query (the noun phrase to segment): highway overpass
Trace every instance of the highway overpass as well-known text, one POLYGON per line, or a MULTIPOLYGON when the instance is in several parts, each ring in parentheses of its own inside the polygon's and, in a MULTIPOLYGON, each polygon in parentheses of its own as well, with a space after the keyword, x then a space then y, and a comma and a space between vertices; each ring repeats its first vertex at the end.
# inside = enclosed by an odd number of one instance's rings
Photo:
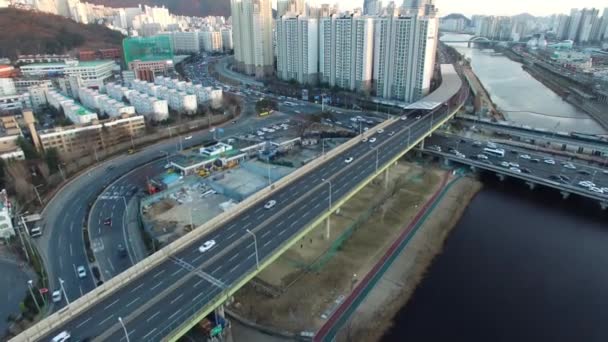
POLYGON ((176 340, 205 316, 228 300, 234 293, 314 227, 325 221, 330 232, 329 218, 332 212, 395 162, 432 132, 452 117, 468 97, 468 89, 462 82, 451 65, 442 65, 443 84, 434 93, 436 105, 431 111, 427 102, 422 109, 412 108, 407 117, 387 120, 361 136, 352 139, 242 202, 232 210, 213 219, 134 266, 17 336, 14 341, 47 341, 63 330, 71 331, 73 341, 91 337, 94 341, 123 341, 127 332, 130 341, 145 341, 176 340), (208 240, 215 240, 216 246, 202 254, 197 248, 208 240), (277 201, 276 206, 270 210, 263 207, 271 199, 277 201), (443 101, 438 101, 437 93, 443 95, 443 101), (345 163, 345 158, 353 158, 352 163, 345 163))
POLYGON ((608 188, 608 169, 595 167, 586 163, 573 161, 521 148, 497 144, 498 147, 505 150, 504 158, 483 152, 487 145, 485 141, 480 145, 473 140, 451 135, 437 134, 426 140, 422 151, 456 163, 468 165, 475 170, 487 170, 495 173, 502 179, 507 176, 523 180, 532 189, 539 185, 545 186, 559 190, 564 197, 574 194, 598 201, 603 209, 608 209, 608 192, 603 194, 592 191, 579 185, 579 181, 592 181, 598 188, 608 188), (514 163, 509 166, 502 166, 501 162, 514 163), (520 172, 511 170, 515 163, 520 172), (486 155, 488 159, 482 159, 477 156, 481 154, 486 155), (566 163, 571 163, 575 168, 565 167, 566 163), (554 160, 554 164, 546 163, 548 159, 554 160), (464 156, 458 156, 455 151, 461 152, 464 156), (442 151, 436 150, 437 145, 442 151))

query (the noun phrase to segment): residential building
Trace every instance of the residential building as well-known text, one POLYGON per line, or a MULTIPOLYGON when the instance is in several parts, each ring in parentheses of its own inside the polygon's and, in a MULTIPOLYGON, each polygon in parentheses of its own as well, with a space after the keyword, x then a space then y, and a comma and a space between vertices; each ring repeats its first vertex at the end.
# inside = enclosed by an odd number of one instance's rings
POLYGON ((287 14, 296 15, 306 15, 305 8, 305 0, 277 0, 277 18, 281 18, 283 16, 287 14))
POLYGON ((39 132, 40 143, 44 149, 55 148, 65 159, 74 158, 86 155, 93 155, 100 151, 121 143, 129 142, 133 137, 142 136, 145 132, 145 121, 143 116, 129 116, 125 115, 123 117, 94 122, 87 125, 80 125, 65 127, 59 127, 39 132))
POLYGON ((438 21, 435 13, 423 16, 417 13, 403 15, 382 17, 376 20, 374 54, 374 89, 376 95, 384 98, 408 102, 414 102, 425 96, 429 92, 431 80, 433 75, 438 36, 438 21))
POLYGON ((18 139, 23 135, 15 116, 2 116, 0 119, 0 158, 5 160, 10 159, 24 159, 24 154, 23 152, 17 143, 18 139))
POLYGON ((223 51, 223 36, 221 31, 202 31, 198 33, 201 39, 201 43, 202 43, 201 47, 203 51, 212 52, 219 52, 223 51))
POLYGON ((198 32, 194 31, 190 32, 172 32, 168 34, 172 36, 174 50, 176 53, 187 54, 195 54, 200 52, 201 48, 199 42, 198 32))
POLYGON ((190 82, 178 81, 180 80, 160 76, 155 79, 154 84, 158 86, 162 86, 168 89, 175 89, 182 92, 196 96, 196 102, 200 105, 209 105, 214 108, 218 108, 221 106, 223 95, 222 88, 216 89, 209 87, 205 87, 199 84, 194 84, 190 82))
POLYGON ((336 86, 344 89, 365 92, 370 91, 372 76, 374 40, 374 17, 361 16, 357 14, 339 15, 334 15, 320 19, 319 38, 319 65, 320 81, 330 86, 336 86))
POLYGON ((558 39, 562 40, 567 39, 568 35, 570 18, 569 16, 564 14, 560 14, 558 17, 557 22, 557 26, 555 30, 556 36, 558 39))
POLYGON ((314 18, 309 18, 303 15, 297 16, 288 14, 276 21, 277 43, 277 76, 281 79, 288 81, 293 80, 303 84, 317 84, 319 72, 318 65, 318 19, 314 18))
POLYGON ((382 10, 382 1, 380 0, 364 0, 363 5, 363 15, 380 15, 382 10))
POLYGON ((14 236, 15 236, 15 230, 13 226, 12 217, 12 207, 10 202, 8 198, 8 195, 5 189, 0 190, 0 238, 7 240, 14 236))
POLYGON ((600 22, 598 30, 598 39, 599 41, 603 41, 608 40, 608 7, 604 8, 602 16, 600 20, 600 22))
POLYGON ((46 93, 54 87, 49 82, 31 86, 28 89, 28 93, 29 93, 33 111, 36 111, 47 104, 48 102, 46 97, 46 93))
POLYGON ((0 96, 2 96, 13 95, 17 93, 14 81, 12 78, 0 78, 0 96))
POLYGON ((0 113, 4 112, 13 113, 19 113, 25 108, 31 108, 31 102, 30 97, 28 93, 24 93, 22 94, 16 94, 10 95, 0 96, 0 113))
POLYGON ((235 66, 237 70, 246 74, 253 75, 257 78, 262 78, 274 74, 274 67, 272 18, 271 0, 231 0, 231 9, 233 29, 233 35, 235 66))
POLYGON ((114 68, 117 68, 117 64, 112 60, 82 61, 71 60, 61 63, 38 63, 25 65, 20 68, 23 75, 27 77, 39 78, 63 76, 74 76, 81 80, 83 86, 87 87, 102 88, 105 81, 112 77, 114 68))
POLYGON ((58 111, 62 111, 66 118, 70 119, 75 125, 81 125, 89 123, 98 119, 98 115, 84 107, 73 99, 66 96, 54 90, 48 90, 46 93, 46 98, 50 107, 58 111))
POLYGON ((230 51, 234 49, 233 44, 232 29, 230 28, 222 28, 221 30, 222 42, 222 46, 224 51, 230 51))

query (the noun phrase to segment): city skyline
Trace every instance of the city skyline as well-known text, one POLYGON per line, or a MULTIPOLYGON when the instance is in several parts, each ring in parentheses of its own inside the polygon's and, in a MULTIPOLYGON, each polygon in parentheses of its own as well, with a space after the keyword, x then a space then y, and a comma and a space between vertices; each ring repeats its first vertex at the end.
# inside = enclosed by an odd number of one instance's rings
MULTIPOLYGON (((479 0, 466 0, 456 3, 452 0, 435 0, 435 4, 440 11, 440 15, 443 16, 453 13, 461 13, 468 17, 475 14, 490 15, 515 15, 523 13, 529 13, 536 16, 546 16, 554 14, 568 14, 572 8, 589 8, 594 7, 598 9, 602 9, 608 7, 608 3, 604 0, 587 0, 575 3, 564 0, 512 0, 508 2, 503 2, 493 1, 491 7, 487 1, 479 0)), ((336 0, 335 3, 337 3, 344 9, 350 9, 363 6, 363 0, 336 0)), ((308 3, 316 5, 329 2, 325 0, 309 0, 308 3)), ((399 5, 399 0, 395 2, 399 5)))

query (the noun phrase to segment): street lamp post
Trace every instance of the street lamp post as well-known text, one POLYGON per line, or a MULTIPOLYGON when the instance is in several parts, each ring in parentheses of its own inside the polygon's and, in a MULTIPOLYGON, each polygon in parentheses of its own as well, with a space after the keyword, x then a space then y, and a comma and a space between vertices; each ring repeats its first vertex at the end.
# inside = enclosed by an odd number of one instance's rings
POLYGON ((68 306, 70 303, 69 299, 65 290, 64 283, 64 282, 61 278, 57 278, 59 279, 60 286, 66 302, 68 306))
POLYGON ((39 202, 41 206, 43 206, 43 202, 42 201, 39 193, 37 188, 38 186, 42 186, 43 185, 39 185, 37 186, 33 186, 35 193, 39 202))
POLYGON ((129 337, 129 335, 125 325, 122 319, 123 318, 119 316, 118 319, 124 331, 126 340, 128 342, 130 342, 129 337))
POLYGON ((33 282, 32 280, 28 280, 28 287, 31 295, 33 299, 39 313, 41 312, 41 309, 36 297, 35 296, 33 290, 33 282))
POLYGON ((257 244, 257 240, 256 236, 253 232, 248 229, 246 229, 246 232, 250 234, 251 234, 254 240, 254 244, 256 261, 256 269, 259 269, 259 258, 257 244))
POLYGON ((376 173, 378 172, 379 162, 379 148, 374 149, 376 150, 376 163, 375 168, 376 173))
POLYGON ((331 212, 332 206, 332 184, 330 180, 326 179, 322 179, 322 181, 327 183, 329 186, 329 209, 331 212))

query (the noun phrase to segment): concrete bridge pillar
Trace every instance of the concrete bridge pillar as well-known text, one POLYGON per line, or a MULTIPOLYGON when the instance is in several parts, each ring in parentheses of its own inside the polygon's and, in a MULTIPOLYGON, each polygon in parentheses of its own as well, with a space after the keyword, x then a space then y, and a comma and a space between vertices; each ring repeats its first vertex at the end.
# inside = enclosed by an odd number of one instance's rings
POLYGON ((326 222, 326 231, 325 236, 327 240, 329 240, 331 235, 331 228, 330 221, 331 213, 330 216, 327 217, 326 222))
POLYGON ((531 182, 527 181, 528 182, 525 182, 528 186, 530 190, 534 190, 536 187, 536 183, 531 182))
POLYGON ((420 143, 420 149, 424 149, 424 145, 425 139, 423 138, 420 143))
POLYGON ((477 170, 477 169, 473 164, 472 166, 471 164, 470 169, 472 172, 476 172, 477 170))
POLYGON ((450 159, 449 159, 446 157, 444 157, 443 161, 443 165, 447 167, 450 167, 451 166, 451 162, 450 159))
POLYGON ((496 173, 498 174, 496 174, 498 178, 501 182, 505 180, 505 178, 506 178, 504 174, 496 173))
POLYGON ((608 202, 600 202, 601 209, 604 210, 608 209, 608 202))
POLYGON ((560 193, 562 196, 562 197, 564 200, 569 198, 570 194, 569 192, 565 191, 560 191, 560 193))

